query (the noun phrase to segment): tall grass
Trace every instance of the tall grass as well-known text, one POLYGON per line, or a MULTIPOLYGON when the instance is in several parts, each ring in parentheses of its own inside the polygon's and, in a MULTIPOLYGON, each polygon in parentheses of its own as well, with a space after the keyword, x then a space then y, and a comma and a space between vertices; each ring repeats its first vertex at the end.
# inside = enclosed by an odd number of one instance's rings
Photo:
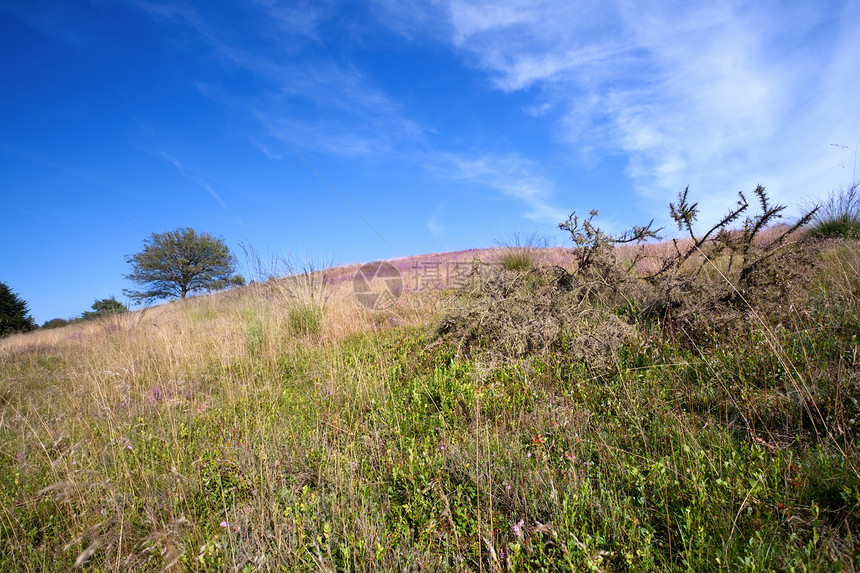
MULTIPOLYGON (((807 278, 785 304, 739 322, 680 320, 671 328, 657 320, 630 320, 613 353, 599 353, 605 325, 628 319, 607 296, 577 307, 578 327, 558 331, 555 346, 500 360, 486 328, 492 324, 483 313, 469 343, 436 334, 439 324, 421 314, 420 297, 438 293, 407 293, 389 314, 377 315, 355 303, 348 284, 322 280, 325 273, 296 273, 216 295, 199 296, 94 323, 84 323, 0 340, 0 571, 220 571, 255 571, 856 570, 860 519, 858 334, 860 326, 860 250, 850 243, 816 253, 807 278), (306 331, 293 325, 295 300, 323 307, 320 325, 306 331)), ((503 294, 509 304, 523 304, 559 287, 555 275, 532 271, 503 294)), ((474 305, 476 290, 446 308, 474 305)))
POLYGON ((515 234, 508 238, 497 240, 496 245, 498 252, 498 263, 504 271, 524 271, 534 267, 541 258, 539 252, 548 248, 550 243, 547 238, 536 233, 532 233, 527 235, 515 234))
POLYGON ((819 210, 813 222, 812 231, 815 235, 824 238, 837 238, 860 239, 860 193, 858 193, 858 186, 860 182, 854 181, 849 186, 831 190, 826 200, 820 203, 819 210))
MULTIPOLYGON (((817 206, 817 212, 812 224, 812 232, 817 236, 823 238, 839 238, 856 239, 860 238, 860 194, 858 194, 858 186, 860 182, 856 178, 857 156, 860 144, 853 149, 852 174, 848 186, 843 185, 830 191, 826 199, 822 201, 808 202, 807 208, 811 206, 817 206)), ((852 151, 848 146, 832 144, 844 151, 852 151)))

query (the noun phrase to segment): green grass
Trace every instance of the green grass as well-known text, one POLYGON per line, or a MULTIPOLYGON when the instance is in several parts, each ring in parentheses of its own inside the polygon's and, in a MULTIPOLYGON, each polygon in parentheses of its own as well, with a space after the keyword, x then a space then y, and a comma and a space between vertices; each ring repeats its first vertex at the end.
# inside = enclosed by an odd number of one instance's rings
POLYGON ((860 193, 858 193, 858 182, 854 181, 849 185, 832 190, 824 200, 817 205, 817 211, 813 219, 812 233, 821 238, 835 238, 856 239, 860 238, 860 193))
POLYGON ((319 333, 322 329, 324 314, 323 309, 318 306, 310 304, 298 304, 289 309, 289 325, 292 332, 296 334, 312 334, 319 333))
POLYGON ((500 256, 500 264, 503 269, 509 271, 524 271, 530 269, 534 265, 533 257, 529 252, 523 251, 508 250, 500 256))
POLYGON ((843 215, 818 221, 814 227, 813 232, 818 236, 824 238, 837 238, 860 239, 860 218, 849 215, 843 215))
POLYGON ((68 571, 79 561, 81 571, 224 571, 717 571, 838 571, 858 568, 857 533, 860 522, 860 422, 858 249, 844 246, 822 253, 806 305, 691 341, 651 323, 638 323, 610 363, 595 367, 573 348, 584 340, 564 337, 554 351, 501 361, 479 342, 469 353, 436 334, 432 326, 371 328, 346 336, 326 336, 326 316, 309 328, 288 309, 255 298, 190 302, 172 307, 170 320, 159 316, 110 332, 83 326, 55 344, 23 344, 45 333, 3 341, 0 367, 0 571, 68 571))
POLYGON ((526 271, 534 267, 539 259, 538 251, 549 246, 549 240, 535 233, 527 235, 521 235, 515 234, 509 238, 495 241, 499 252, 497 262, 503 270, 514 272, 521 272, 526 271))

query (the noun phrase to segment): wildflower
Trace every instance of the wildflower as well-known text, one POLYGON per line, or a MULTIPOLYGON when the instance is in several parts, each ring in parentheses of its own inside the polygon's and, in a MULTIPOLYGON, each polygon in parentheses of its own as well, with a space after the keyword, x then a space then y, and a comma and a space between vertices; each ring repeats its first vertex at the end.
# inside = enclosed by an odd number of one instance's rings
POLYGON ((227 526, 227 524, 226 520, 224 520, 219 524, 221 528, 226 528, 227 526))
POLYGON ((524 525, 524 521, 521 519, 518 523, 512 526, 513 533, 518 537, 522 537, 522 528, 524 525))

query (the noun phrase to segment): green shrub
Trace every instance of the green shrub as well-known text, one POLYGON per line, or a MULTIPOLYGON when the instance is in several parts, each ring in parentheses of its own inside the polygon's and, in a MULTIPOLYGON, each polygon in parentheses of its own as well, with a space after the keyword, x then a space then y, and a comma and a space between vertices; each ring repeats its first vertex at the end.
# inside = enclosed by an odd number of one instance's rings
POLYGON ((59 328, 67 325, 71 322, 65 319, 59 318, 55 318, 45 322, 42 326, 43 329, 48 329, 59 328))
POLYGON ((812 231, 813 235, 823 238, 839 238, 856 239, 860 238, 860 195, 858 195, 858 186, 860 182, 854 181, 850 186, 832 190, 825 201, 819 205, 818 211, 813 219, 812 231))
POLYGON ((110 316, 127 312, 129 311, 126 305, 118 301, 114 297, 104 298, 106 299, 97 300, 93 303, 91 311, 85 311, 80 318, 85 319, 93 319, 110 316))
POLYGON ((295 334, 315 334, 320 332, 322 328, 324 314, 323 309, 319 306, 308 304, 297 304, 289 309, 288 318, 289 330, 295 334))
POLYGON ((515 234, 512 238, 503 240, 497 240, 495 245, 501 249, 498 261, 503 270, 517 272, 527 271, 533 267, 535 263, 535 250, 548 247, 548 241, 536 233, 531 234, 523 236, 515 234))

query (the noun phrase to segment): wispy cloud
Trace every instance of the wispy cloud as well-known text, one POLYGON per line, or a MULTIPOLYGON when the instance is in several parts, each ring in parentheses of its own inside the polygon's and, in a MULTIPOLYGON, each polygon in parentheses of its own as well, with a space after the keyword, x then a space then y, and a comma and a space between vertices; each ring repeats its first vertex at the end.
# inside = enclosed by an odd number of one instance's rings
MULTIPOLYGON (((853 143, 860 134, 860 119, 854 101, 860 88, 860 10, 851 0, 826 0, 816 3, 716 1, 534 0, 477 1, 457 0, 373 0, 377 20, 355 25, 337 24, 336 29, 360 40, 377 26, 386 26, 407 40, 443 42, 468 65, 486 75, 492 89, 520 94, 523 112, 555 122, 558 142, 569 142, 595 117, 600 119, 579 151, 593 158, 623 155, 630 187, 654 206, 648 216, 665 216, 665 204, 688 184, 707 214, 718 216, 736 191, 765 183, 775 200, 791 203, 834 186, 841 175, 831 143, 853 143)), ((184 3, 159 4, 148 0, 133 0, 133 4, 154 18, 182 27, 227 65, 249 73, 260 83, 251 102, 241 92, 225 95, 209 88, 201 93, 260 111, 296 148, 349 157, 387 157, 393 154, 432 155, 434 167, 451 173, 459 160, 463 177, 484 165, 487 172, 473 178, 512 199, 529 183, 528 170, 539 169, 523 150, 498 154, 483 150, 459 157, 427 135, 431 131, 347 57, 332 60, 312 48, 332 41, 322 33, 341 13, 335 2, 285 4, 258 0, 247 10, 233 7, 227 16, 202 12, 184 3), (246 42, 251 29, 256 40, 246 42), (520 171, 509 171, 519 161, 520 171)), ((552 178, 545 178, 523 197, 529 218, 552 219, 562 211, 552 207, 552 178)))
POLYGON ((282 159, 283 155, 279 153, 273 151, 266 145, 259 143, 255 143, 255 144, 265 156, 269 157, 269 158, 277 161, 282 159))
POLYGON ((173 157, 162 152, 161 155, 167 161, 174 165, 181 175, 196 185, 207 191, 227 212, 229 209, 223 200, 208 181, 200 177, 187 172, 179 161, 173 157))
POLYGON ((567 217, 565 210, 552 204, 555 193, 555 186, 550 177, 538 177, 544 166, 518 154, 497 155, 459 154, 444 152, 428 158, 427 166, 441 176, 454 180, 462 180, 497 191, 502 195, 502 201, 497 202, 497 212, 489 213, 494 217, 487 221, 488 224, 519 202, 525 205, 526 209, 522 216, 530 220, 555 224, 567 217))
POLYGON ((182 37, 204 46, 227 67, 252 74, 258 84, 250 97, 243 91, 195 79, 191 80, 203 95, 227 105, 246 108, 264 116, 298 147, 347 156, 378 154, 418 140, 425 129, 403 113, 399 104, 373 85, 359 68, 347 62, 316 55, 315 46, 322 42, 319 28, 338 15, 337 7, 327 2, 301 2, 285 5, 267 0, 257 0, 244 7, 234 7, 228 17, 212 11, 203 12, 186 3, 163 4, 145 0, 133 0, 131 4, 161 22, 180 27, 186 32, 182 37))
POLYGON ((590 141, 592 154, 625 154, 629 160, 628 176, 641 196, 654 199, 655 211, 662 211, 668 199, 689 184, 708 212, 716 213, 725 207, 727 195, 762 182, 781 201, 790 202, 832 186, 837 160, 829 143, 854 142, 860 133, 860 119, 855 102, 860 84, 860 34, 860 8, 846 0, 832 0, 820 3, 670 2, 589 1, 572 3, 562 0, 475 2, 452 0, 446 3, 449 27, 444 38, 475 67, 488 73, 497 89, 533 93, 534 103, 525 110, 536 115, 557 114, 560 123, 559 140, 570 139, 591 116, 604 118, 590 141))
POLYGON ((443 234, 447 231, 447 227, 442 220, 443 213, 446 205, 446 201, 441 201, 434 210, 428 217, 426 221, 426 225, 431 234, 437 237, 443 234))
POLYGON ((336 155, 354 156, 359 155, 383 155, 397 149, 420 142, 425 130, 420 123, 404 115, 400 105, 374 86, 358 69, 321 61, 314 65, 291 68, 282 73, 291 80, 263 101, 269 120, 292 142, 298 146, 336 155), (296 101, 301 102, 301 108, 296 108, 296 101))

